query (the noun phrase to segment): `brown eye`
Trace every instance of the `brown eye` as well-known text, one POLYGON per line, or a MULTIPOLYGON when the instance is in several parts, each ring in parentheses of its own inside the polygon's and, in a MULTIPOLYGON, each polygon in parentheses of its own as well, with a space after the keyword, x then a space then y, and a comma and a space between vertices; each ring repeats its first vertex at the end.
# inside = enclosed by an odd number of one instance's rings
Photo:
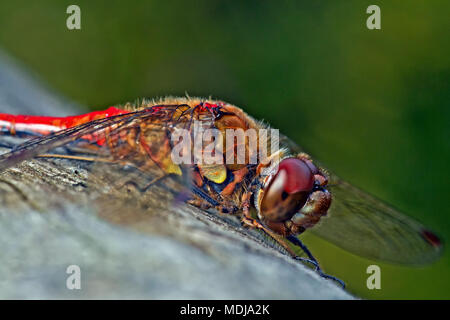
POLYGON ((260 207, 260 214, 266 219, 275 222, 284 221, 292 217, 301 206, 305 203, 309 193, 313 189, 314 178, 313 174, 308 166, 301 160, 293 158, 288 158, 280 162, 278 171, 265 191, 260 207))
POLYGON ((311 169, 312 163, 309 165, 303 161, 295 158, 288 158, 281 161, 279 165, 279 171, 285 170, 287 174, 287 178, 284 185, 284 190, 289 193, 292 193, 304 191, 311 191, 313 187, 314 181, 314 174, 311 169))

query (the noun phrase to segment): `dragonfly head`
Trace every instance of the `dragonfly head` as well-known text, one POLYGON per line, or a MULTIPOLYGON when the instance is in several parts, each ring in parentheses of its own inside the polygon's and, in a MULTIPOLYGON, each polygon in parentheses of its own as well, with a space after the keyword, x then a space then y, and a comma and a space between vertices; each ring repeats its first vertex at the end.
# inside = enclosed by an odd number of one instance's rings
POLYGON ((255 199, 257 203, 258 215, 268 226, 275 230, 280 229, 281 225, 283 230, 289 229, 291 233, 299 233, 312 226, 320 220, 320 217, 326 214, 331 203, 331 194, 325 189, 328 182, 327 176, 317 168, 307 156, 301 154, 296 157, 283 158, 278 164, 278 170, 271 175, 267 176, 255 199))

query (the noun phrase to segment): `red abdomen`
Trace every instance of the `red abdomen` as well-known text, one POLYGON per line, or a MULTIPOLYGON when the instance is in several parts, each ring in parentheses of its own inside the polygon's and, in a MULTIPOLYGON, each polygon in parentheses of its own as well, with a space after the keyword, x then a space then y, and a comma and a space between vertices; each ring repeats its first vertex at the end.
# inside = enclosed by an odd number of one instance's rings
POLYGON ((53 132, 72 127, 91 121, 121 114, 128 113, 129 111, 112 107, 102 111, 96 111, 81 115, 74 116, 60 117, 36 116, 22 115, 0 114, 0 132, 7 133, 14 135, 22 133, 23 134, 30 134, 45 135, 53 132))

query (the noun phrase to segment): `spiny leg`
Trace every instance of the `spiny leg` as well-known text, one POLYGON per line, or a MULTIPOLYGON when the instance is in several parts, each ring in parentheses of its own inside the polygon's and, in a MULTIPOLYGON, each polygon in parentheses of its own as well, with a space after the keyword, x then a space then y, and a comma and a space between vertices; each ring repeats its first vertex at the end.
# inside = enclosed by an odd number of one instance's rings
MULTIPOLYGON (((243 216, 241 220, 243 224, 251 228, 255 228, 263 231, 271 237, 285 249, 291 256, 296 257, 296 253, 287 245, 285 241, 283 241, 282 236, 275 233, 265 226, 260 222, 252 217, 250 213, 250 201, 252 196, 252 192, 248 191, 242 195, 242 208, 243 216)), ((315 265, 318 263, 311 262, 315 265)), ((308 260, 304 262, 309 262, 308 260)))
POLYGON ((281 236, 278 235, 266 227, 260 222, 252 217, 250 213, 250 201, 252 196, 252 192, 248 191, 242 195, 242 208, 243 216, 241 220, 243 224, 251 228, 255 228, 263 231, 279 243, 287 252, 293 256, 297 256, 292 250, 285 242, 281 240, 281 236))
POLYGON ((123 188, 126 186, 132 186, 141 193, 145 193, 150 187, 154 185, 158 182, 165 179, 166 178, 172 174, 162 173, 161 175, 154 178, 149 182, 142 187, 138 185, 138 184, 127 176, 117 182, 117 185, 119 189, 123 188))
POLYGON ((172 174, 164 174, 160 176, 155 178, 142 188, 141 191, 144 192, 148 190, 151 186, 162 180, 171 175, 172 174))
POLYGON ((201 209, 206 211, 207 210, 213 207, 209 202, 204 200, 204 199, 198 197, 196 198, 186 200, 187 203, 201 209))
MULTIPOLYGON (((315 263, 316 267, 315 271, 318 272, 319 275, 324 278, 333 280, 337 282, 344 288, 346 287, 345 282, 333 276, 324 273, 316 259, 312 254, 310 251, 302 241, 295 236, 292 235, 285 238, 295 245, 301 248, 311 260, 315 263)), ((294 259, 298 259, 295 256, 294 259)))
POLYGON ((242 222, 246 225, 252 228, 256 228, 263 231, 276 241, 279 244, 296 260, 311 264, 316 269, 314 270, 319 270, 319 266, 316 260, 303 258, 304 257, 299 257, 285 242, 283 237, 273 232, 258 221, 257 220, 250 217, 243 217, 242 222))

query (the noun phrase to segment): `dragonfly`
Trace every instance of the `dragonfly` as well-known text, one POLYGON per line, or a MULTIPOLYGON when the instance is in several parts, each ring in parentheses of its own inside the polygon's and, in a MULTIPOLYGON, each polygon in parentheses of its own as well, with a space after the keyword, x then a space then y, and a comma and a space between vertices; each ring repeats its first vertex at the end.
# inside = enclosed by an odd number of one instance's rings
POLYGON ((59 158, 83 161, 96 164, 110 164, 135 168, 139 174, 125 175, 127 184, 133 184, 142 194, 157 184, 166 185, 184 201, 205 211, 214 209, 221 213, 238 216, 245 227, 262 231, 279 243, 294 259, 311 263, 320 276, 337 281, 345 286, 342 280, 324 273, 315 257, 299 238, 306 230, 346 250, 369 259, 404 265, 422 265, 436 261, 442 252, 442 241, 435 233, 418 222, 342 179, 315 161, 289 138, 281 134, 273 139, 262 134, 270 126, 253 118, 240 108, 223 101, 188 97, 182 98, 169 97, 161 99, 114 107, 77 116, 59 117, 0 114, 0 134, 25 138, 26 141, 13 146, 9 152, 0 155, 0 172, 32 158, 59 158), (197 132, 196 125, 204 129, 212 129, 219 133, 218 139, 210 139, 214 144, 213 152, 215 159, 223 160, 213 163, 195 161, 195 155, 204 153, 203 145, 196 152, 190 143, 179 148, 173 136, 183 137, 177 141, 195 139, 197 132), (228 129, 245 131, 254 130, 259 145, 251 147, 249 139, 234 140, 224 149, 224 140, 231 141, 226 134, 228 129), (270 145, 271 149, 265 156, 251 162, 250 153, 260 154, 261 149, 270 145), (234 151, 242 146, 246 156, 240 163, 225 160, 236 160, 234 151), (173 156, 175 149, 189 160, 182 163, 175 161, 173 156), (308 258, 300 257, 292 247, 300 249, 308 258))

